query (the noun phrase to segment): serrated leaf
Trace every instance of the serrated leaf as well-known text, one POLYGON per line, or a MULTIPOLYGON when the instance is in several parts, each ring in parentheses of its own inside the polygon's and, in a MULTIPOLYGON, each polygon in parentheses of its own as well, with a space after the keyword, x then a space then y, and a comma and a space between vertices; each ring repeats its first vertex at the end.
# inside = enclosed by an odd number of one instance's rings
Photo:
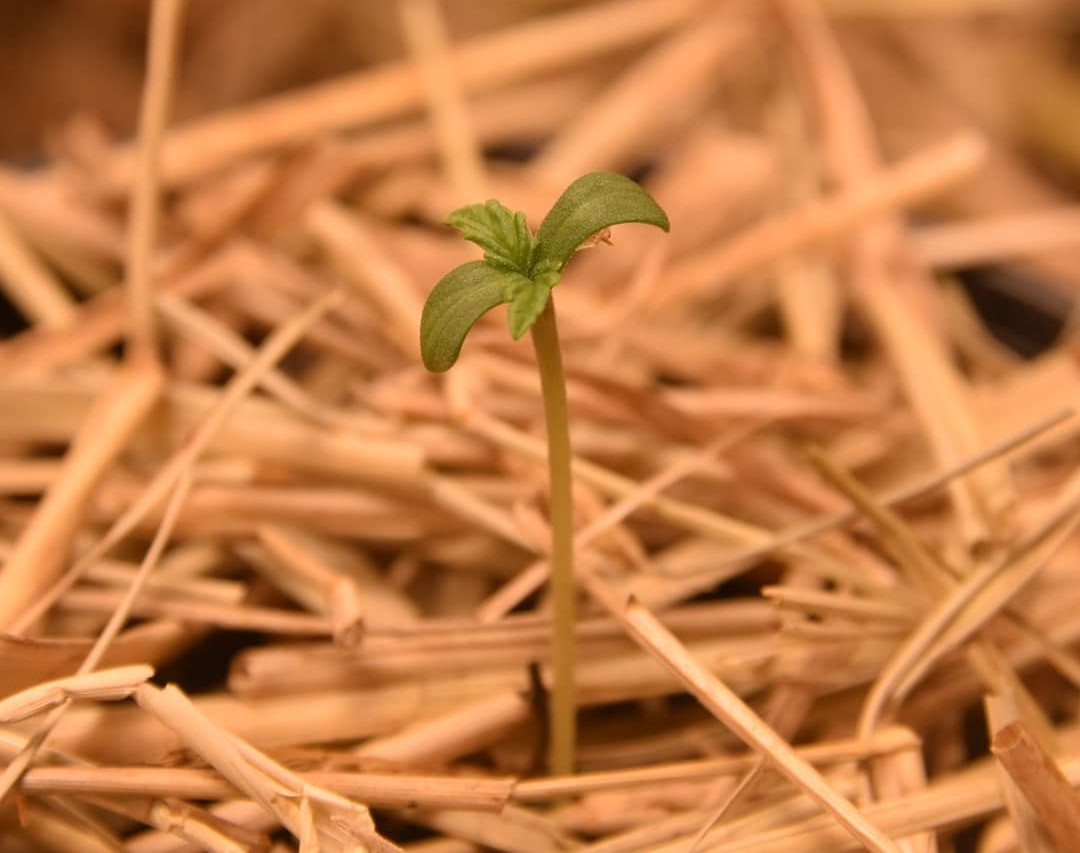
POLYGON ((496 305, 509 301, 516 292, 532 282, 519 274, 496 268, 484 261, 474 261, 459 266, 452 270, 435 285, 424 306, 420 326, 420 343, 422 359, 426 368, 434 373, 449 370, 457 360, 466 335, 478 319, 496 305))
POLYGON ((530 329, 542 312, 546 305, 550 295, 551 287, 559 280, 556 274, 553 279, 550 275, 538 281, 530 281, 528 286, 523 286, 515 292, 509 304, 508 313, 509 330, 513 339, 518 340, 530 329))
POLYGON ((635 182, 624 176, 609 172, 594 172, 575 180, 560 197, 541 224, 536 234, 539 244, 534 266, 545 265, 560 271, 578 248, 591 236, 613 225, 634 222, 650 224, 668 231, 670 227, 666 214, 653 198, 635 182))
POLYGON ((448 215, 445 221, 452 226, 461 230, 465 239, 475 243, 485 250, 485 260, 495 266, 528 276, 534 258, 537 242, 527 225, 524 214, 520 212, 514 213, 493 198, 482 204, 475 204, 462 207, 448 215))

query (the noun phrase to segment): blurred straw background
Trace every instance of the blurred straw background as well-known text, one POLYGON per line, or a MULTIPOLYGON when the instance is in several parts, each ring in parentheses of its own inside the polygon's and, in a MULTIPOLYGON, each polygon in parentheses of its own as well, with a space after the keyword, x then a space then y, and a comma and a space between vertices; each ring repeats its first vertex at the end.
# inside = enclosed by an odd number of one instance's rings
POLYGON ((586 2, 184 0, 65 2, 0 7, 0 650, 0 849, 7 851, 593 851, 1042 851, 1074 849, 1080 836, 1080 467, 1080 351, 1073 317, 1080 278, 1080 13, 1068 0, 609 0, 586 2), (544 774, 548 640, 543 416, 530 348, 510 341, 499 310, 479 324, 453 373, 432 377, 419 364, 417 333, 422 300, 441 274, 476 253, 440 222, 454 206, 495 196, 536 222, 570 180, 598 168, 638 178, 671 214, 670 237, 629 225, 573 261, 558 291, 569 380, 581 583, 578 774, 544 774))

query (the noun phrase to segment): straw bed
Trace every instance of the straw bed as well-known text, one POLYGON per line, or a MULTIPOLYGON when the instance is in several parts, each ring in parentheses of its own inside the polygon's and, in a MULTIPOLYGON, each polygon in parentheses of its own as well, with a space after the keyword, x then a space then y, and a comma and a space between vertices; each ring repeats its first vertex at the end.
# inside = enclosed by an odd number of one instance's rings
MULTIPOLYGON (((1080 20, 1067 2, 834 0, 609 0, 573 3, 285 3, 252 35, 253 2, 208 7, 156 0, 147 18, 140 105, 127 103, 129 137, 84 114, 52 130, 41 165, 0 167, 0 290, 10 333, 0 345, 0 849, 18 851, 321 851, 681 853, 712 851, 1045 851, 1075 847, 1080 829, 1080 583, 1080 356, 1071 314, 1080 283, 1078 80, 1067 37, 1080 20), (476 256, 441 223, 449 209, 496 196, 535 225, 567 183, 593 169, 633 174, 671 215, 671 235, 620 225, 569 264, 557 292, 570 408, 578 595, 576 772, 546 774, 551 651, 549 510, 544 413, 532 350, 506 336, 499 310, 479 321, 452 374, 428 375, 419 361, 418 325, 427 292, 448 269, 476 256), (246 68, 225 61, 253 38, 262 45, 246 68), (216 103, 211 82, 236 83, 234 103, 216 103)), ((98 69, 122 93, 117 64, 98 69)))

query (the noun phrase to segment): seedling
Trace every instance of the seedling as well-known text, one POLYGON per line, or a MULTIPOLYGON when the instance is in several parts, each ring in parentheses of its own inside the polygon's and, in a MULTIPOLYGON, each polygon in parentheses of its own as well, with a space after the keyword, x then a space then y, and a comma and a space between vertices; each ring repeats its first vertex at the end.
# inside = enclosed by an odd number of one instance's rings
POLYGON ((613 225, 638 221, 669 230, 668 217, 651 196, 636 183, 616 173, 594 172, 577 179, 564 192, 533 234, 522 212, 514 213, 495 199, 461 208, 449 214, 445 222, 461 230, 464 238, 484 248, 484 259, 457 266, 436 284, 423 308, 420 333, 421 352, 425 366, 434 373, 448 370, 456 361, 468 332, 481 316, 498 304, 507 303, 510 334, 516 340, 531 330, 541 381, 547 433, 552 541, 550 559, 554 634, 552 655, 554 682, 550 704, 549 769, 556 776, 573 772, 575 735, 574 636, 575 585, 573 568, 571 455, 566 394, 552 291, 568 261, 578 249, 613 225))

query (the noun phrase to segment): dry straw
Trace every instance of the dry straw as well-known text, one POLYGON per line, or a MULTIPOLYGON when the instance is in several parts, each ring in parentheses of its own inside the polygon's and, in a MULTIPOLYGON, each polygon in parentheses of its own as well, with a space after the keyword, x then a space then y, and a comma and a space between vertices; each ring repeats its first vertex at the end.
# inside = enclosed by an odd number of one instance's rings
POLYGON ((118 142, 86 116, 54 130, 41 169, 0 168, 0 288, 26 326, 0 343, 0 796, 18 806, 0 826, 0 848, 105 851, 365 850, 650 853, 952 849, 966 830, 984 851, 1069 849, 1077 836, 1080 505, 1080 374, 1071 301, 1077 291, 1076 129, 1058 106, 1078 84, 1067 56, 1068 4, 993 1, 779 0, 773 4, 627 0, 567 4, 282 4, 250 54, 250 9, 156 0, 149 21, 141 111, 127 103, 135 137, 118 142), (485 316, 475 327, 453 375, 432 378, 420 365, 417 329, 430 286, 471 255, 439 225, 451 208, 497 196, 535 224, 569 180, 601 168, 634 174, 671 216, 670 241, 633 226, 578 255, 557 288, 573 447, 578 770, 546 775, 552 632, 544 411, 531 355, 485 316), (260 92, 340 66, 358 71, 170 123, 170 99, 187 115, 239 70, 223 57, 252 56, 243 77, 260 92), (1010 341, 1023 334, 1021 314, 1060 313, 1061 331, 1028 361, 993 336, 993 305, 1005 304, 1010 341), (347 50, 403 51, 368 67, 347 50))

